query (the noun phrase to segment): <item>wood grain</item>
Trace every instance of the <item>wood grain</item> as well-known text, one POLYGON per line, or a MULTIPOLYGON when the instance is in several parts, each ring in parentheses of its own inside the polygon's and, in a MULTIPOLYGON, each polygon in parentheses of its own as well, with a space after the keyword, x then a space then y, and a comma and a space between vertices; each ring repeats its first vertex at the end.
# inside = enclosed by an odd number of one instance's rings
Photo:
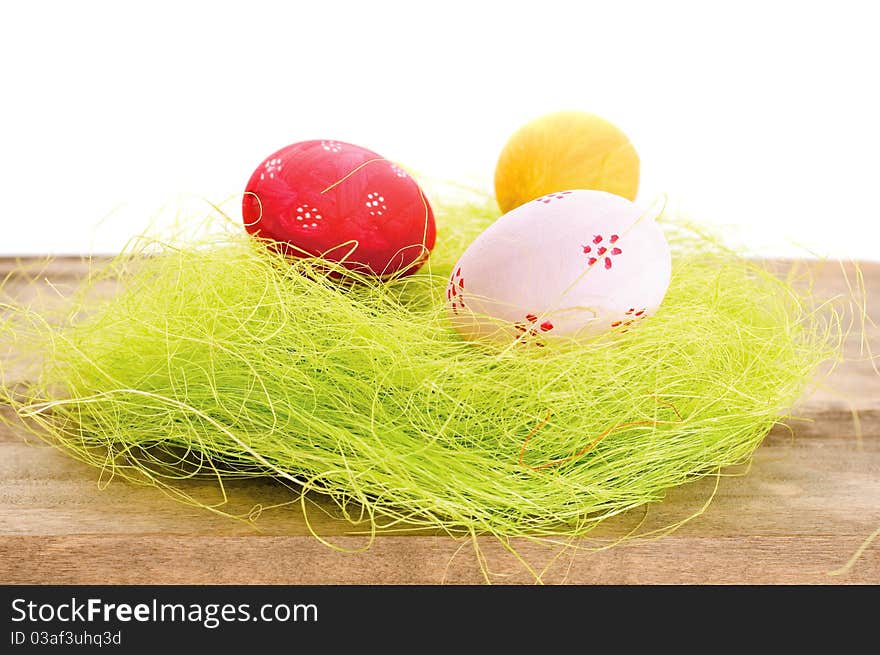
MULTIPOLYGON (((846 574, 828 575, 845 564, 866 537, 880 525, 880 379, 863 348, 867 341, 880 354, 880 329, 868 324, 851 330, 844 345, 845 361, 795 408, 790 430, 776 427, 755 454, 751 469, 729 470, 721 478, 704 479, 670 491, 665 500, 605 523, 574 549, 523 541, 513 545, 535 571, 545 570, 543 581, 600 584, 663 583, 880 583, 880 543, 873 543, 846 574), (672 534, 636 540, 595 552, 590 551, 635 528, 648 532, 694 516, 672 534), (714 492, 714 500, 699 513, 714 492), (860 431, 852 417, 858 413, 860 431)), ((0 583, 307 583, 466 583, 483 581, 471 541, 417 530, 378 535, 365 552, 345 553, 327 547, 310 534, 298 503, 262 513, 256 522, 237 521, 178 503, 154 489, 117 481, 99 489, 99 472, 23 434, 21 430, 0 426, 0 583)), ((88 270, 89 263, 76 257, 49 262, 0 260, 0 279, 7 278, 0 300, 43 309, 57 306, 88 270)), ((308 499, 309 520, 317 533, 341 548, 353 550, 369 544, 363 526, 351 526, 318 497, 308 499)), ((256 505, 267 507, 296 499, 296 494, 274 480, 262 479, 230 483, 230 510, 245 515, 256 505)), ((850 294, 846 280, 855 280, 855 267, 828 263, 773 262, 780 273, 799 267, 815 278, 814 292, 819 298, 850 294)), ((498 542, 485 537, 477 542, 497 582, 532 583, 535 577, 498 542)), ((880 302, 880 263, 861 263, 869 316, 877 321, 880 302)), ((194 481, 187 490, 208 500, 217 493, 213 484, 194 481)))

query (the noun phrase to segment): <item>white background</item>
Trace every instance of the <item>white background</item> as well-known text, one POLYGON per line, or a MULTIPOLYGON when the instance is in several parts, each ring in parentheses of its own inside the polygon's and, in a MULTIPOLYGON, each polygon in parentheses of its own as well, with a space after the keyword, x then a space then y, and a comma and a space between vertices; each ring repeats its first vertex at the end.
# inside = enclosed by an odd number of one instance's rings
POLYGON ((804 255, 803 248, 824 256, 880 259, 880 214, 877 190, 880 179, 880 33, 872 2, 732 2, 727 6, 709 2, 385 2, 143 2, 73 2, 4 2, 0 13, 0 254, 103 252, 116 250, 164 205, 200 195, 218 203, 239 194, 254 167, 276 148, 306 138, 329 138, 359 143, 428 177, 490 186, 495 160, 508 135, 525 121, 546 112, 572 107, 605 115, 629 134, 642 158, 641 202, 666 191, 676 206, 705 223, 735 225, 738 235, 761 254, 804 255))

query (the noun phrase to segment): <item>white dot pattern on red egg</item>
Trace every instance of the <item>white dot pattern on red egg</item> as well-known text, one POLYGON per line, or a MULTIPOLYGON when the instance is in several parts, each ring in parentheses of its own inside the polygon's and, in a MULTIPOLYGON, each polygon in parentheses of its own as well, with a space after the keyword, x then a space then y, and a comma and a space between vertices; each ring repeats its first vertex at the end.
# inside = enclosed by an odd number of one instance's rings
POLYGON ((541 346, 553 336, 584 337, 607 331, 624 333, 634 329, 658 309, 668 287, 671 274, 671 254, 661 228, 635 204, 619 196, 595 190, 572 190, 549 194, 506 213, 479 235, 455 265, 445 295, 454 326, 469 340, 488 337, 541 346))
POLYGON ((371 216, 382 216, 385 211, 387 211, 387 207, 385 203, 385 197, 376 191, 374 191, 367 194, 365 204, 368 209, 371 216))
POLYGON ((321 221, 323 217, 318 209, 308 204, 302 204, 297 207, 295 211, 295 220, 300 223, 303 228, 314 228, 318 227, 318 221, 321 221))
POLYGON ((260 174, 260 179, 264 181, 267 177, 270 179, 274 179, 276 174, 281 171, 283 167, 283 163, 281 158, 271 158, 264 163, 264 169, 260 174))

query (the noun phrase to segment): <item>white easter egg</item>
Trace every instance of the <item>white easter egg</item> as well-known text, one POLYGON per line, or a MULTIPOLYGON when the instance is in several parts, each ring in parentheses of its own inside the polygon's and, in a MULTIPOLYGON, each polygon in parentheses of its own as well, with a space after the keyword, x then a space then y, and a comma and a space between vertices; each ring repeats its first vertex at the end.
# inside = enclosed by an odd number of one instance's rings
POLYGON ((671 252, 662 230, 653 218, 628 199, 598 190, 571 190, 550 194, 526 203, 501 216, 472 242, 454 268, 446 292, 447 304, 454 327, 467 339, 519 340, 540 345, 554 337, 582 338, 611 330, 627 332, 656 311, 667 292, 671 274, 671 252))

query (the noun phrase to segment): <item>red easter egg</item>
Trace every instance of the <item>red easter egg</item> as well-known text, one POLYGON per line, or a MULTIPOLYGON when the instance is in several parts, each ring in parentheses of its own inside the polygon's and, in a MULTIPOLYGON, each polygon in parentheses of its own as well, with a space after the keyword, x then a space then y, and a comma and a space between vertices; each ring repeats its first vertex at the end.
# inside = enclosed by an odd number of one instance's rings
POLYGON ((386 277, 396 273, 407 274, 416 271, 427 258, 435 242, 435 222, 431 207, 417 183, 402 169, 374 152, 352 144, 329 140, 311 140, 292 144, 270 155, 256 169, 247 184, 242 206, 244 224, 247 231, 280 244, 282 251, 293 256, 315 256, 341 263, 348 268, 386 277))

